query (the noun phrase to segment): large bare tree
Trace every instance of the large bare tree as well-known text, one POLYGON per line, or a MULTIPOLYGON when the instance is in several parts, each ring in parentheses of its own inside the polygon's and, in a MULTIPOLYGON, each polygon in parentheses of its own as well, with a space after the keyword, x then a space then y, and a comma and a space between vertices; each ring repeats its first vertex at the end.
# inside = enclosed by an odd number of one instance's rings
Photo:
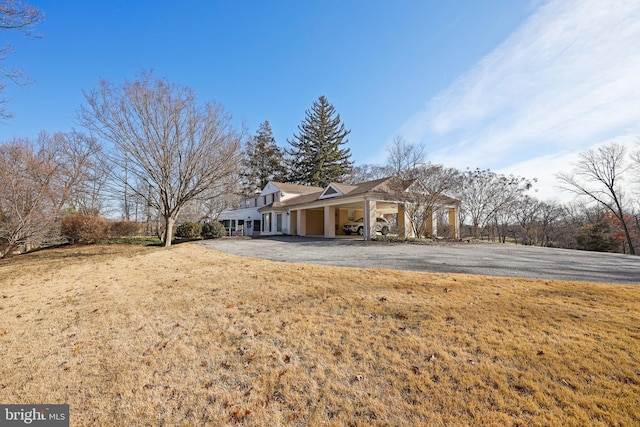
POLYGON ((466 215, 471 219, 474 238, 479 238, 488 225, 502 212, 506 209, 510 209, 512 204, 525 194, 523 193, 532 187, 532 183, 524 178, 511 175, 507 176, 488 170, 475 169, 466 171, 462 177, 462 183, 459 195, 462 202, 462 208, 466 215))
POLYGON ((25 140, 13 140, 0 146, 0 196, 0 239, 5 242, 3 248, 0 252, 0 258, 13 252, 15 248, 22 244, 27 244, 45 231, 53 217, 49 203, 51 184, 56 171, 54 164, 55 155, 42 147, 37 147, 25 140))
POLYGON ((75 131, 68 133, 60 133, 53 135, 57 140, 62 154, 66 160, 61 167, 61 173, 53 183, 59 188, 63 186, 68 193, 64 195, 63 201, 76 211, 85 215, 97 215, 102 213, 104 205, 104 190, 107 179, 106 166, 101 156, 102 150, 96 139, 80 132, 75 131), (68 186, 69 181, 74 185, 68 186))
POLYGON ((16 139, 0 144, 0 211, 0 241, 4 242, 4 247, 0 254, 0 258, 11 252, 18 246, 39 245, 47 235, 52 235, 61 210, 72 199, 77 187, 85 181, 91 158, 100 150, 87 139, 78 134, 71 135, 59 133, 51 135, 42 131, 35 142, 25 139, 16 139))
POLYGON ((405 209, 410 221, 411 226, 415 235, 420 237, 425 235, 431 225, 429 221, 443 207, 459 203, 449 196, 457 192, 461 183, 461 174, 457 169, 444 167, 443 165, 429 163, 412 166, 411 172, 414 182, 408 191, 400 193, 405 203, 405 209))
POLYGON ((363 164, 354 166, 351 171, 350 174, 345 177, 344 183, 352 185, 356 185, 364 182, 371 181, 391 176, 392 174, 387 167, 374 164, 363 164))
POLYGON ((411 179, 416 177, 419 166, 424 164, 426 155, 425 149, 424 145, 417 145, 406 142, 402 136, 397 135, 394 138, 391 145, 386 149, 387 153, 387 159, 385 167, 390 175, 400 176, 403 179, 411 179))
MULTIPOLYGON (((143 72, 136 81, 126 81, 120 88, 102 79, 97 88, 85 94, 86 102, 79 111, 79 120, 88 129, 112 144, 109 160, 114 164, 113 171, 126 167, 133 180, 147 185, 128 185, 130 191, 145 199, 150 206, 158 210, 164 221, 163 239, 165 246, 170 246, 175 222, 180 212, 189 202, 206 197, 210 199, 223 196, 225 191, 219 184, 226 177, 236 172, 240 160, 241 134, 232 126, 231 118, 220 105, 212 102, 199 105, 194 91, 186 87, 180 86, 154 76, 152 72, 143 72), (141 193, 140 188, 151 189, 141 193)), ((117 177, 123 174, 113 174, 117 177)))
POLYGON ((562 188, 575 194, 589 198, 605 208, 613 214, 620 223, 625 235, 630 254, 635 254, 635 249, 625 214, 625 193, 623 189, 624 177, 631 167, 626 163, 626 147, 616 142, 611 142, 602 146, 595 150, 588 150, 579 154, 579 159, 571 173, 564 173, 557 175, 563 184, 562 188))
MULTIPOLYGON (((44 18, 44 14, 40 9, 17 0, 0 0, 0 31, 18 31, 28 36, 32 35, 31 30, 34 26, 44 18)), ((2 65, 12 51, 12 47, 6 44, 0 48, 0 74, 10 81, 21 86, 28 84, 29 80, 26 74, 21 68, 17 67, 6 68, 2 65)), ((4 107, 6 99, 0 99, 0 118, 10 118, 14 115, 4 107)), ((0 91, 6 88, 7 84, 0 81, 0 91)))

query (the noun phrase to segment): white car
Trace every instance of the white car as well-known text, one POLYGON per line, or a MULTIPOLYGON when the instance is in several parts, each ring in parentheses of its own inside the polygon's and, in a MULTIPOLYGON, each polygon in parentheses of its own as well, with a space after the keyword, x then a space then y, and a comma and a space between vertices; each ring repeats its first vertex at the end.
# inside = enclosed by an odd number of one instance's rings
MULTIPOLYGON (((360 218, 354 221, 350 221, 342 227, 345 234, 349 235, 353 233, 356 233, 360 235, 364 234, 364 218, 360 218)), ((379 216, 376 220, 375 231, 380 233, 384 235, 388 234, 390 227, 389 222, 385 219, 379 216)))

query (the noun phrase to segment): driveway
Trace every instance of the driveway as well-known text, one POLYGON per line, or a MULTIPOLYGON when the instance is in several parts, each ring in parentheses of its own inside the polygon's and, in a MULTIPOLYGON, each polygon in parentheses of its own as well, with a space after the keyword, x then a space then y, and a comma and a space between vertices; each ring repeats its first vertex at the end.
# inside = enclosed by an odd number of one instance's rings
POLYGON ((640 257, 627 255, 504 244, 480 243, 449 243, 424 245, 368 241, 357 239, 330 239, 307 237, 287 237, 248 239, 223 239, 200 241, 203 246, 223 252, 244 256, 287 262, 319 264, 367 268, 383 268, 426 272, 479 274, 483 275, 627 284, 640 284, 640 257))

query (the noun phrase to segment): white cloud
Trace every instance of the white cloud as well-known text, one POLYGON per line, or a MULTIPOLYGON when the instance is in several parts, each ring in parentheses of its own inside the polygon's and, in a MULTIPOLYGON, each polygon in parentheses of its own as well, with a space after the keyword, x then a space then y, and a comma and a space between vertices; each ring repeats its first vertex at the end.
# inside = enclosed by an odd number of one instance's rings
POLYGON ((544 3, 515 33, 406 122, 397 132, 411 141, 424 142, 428 147, 430 159, 450 166, 501 169, 514 164, 543 171, 553 165, 553 160, 574 154, 592 145, 630 133, 640 135, 640 19, 640 0, 558 0, 544 3))

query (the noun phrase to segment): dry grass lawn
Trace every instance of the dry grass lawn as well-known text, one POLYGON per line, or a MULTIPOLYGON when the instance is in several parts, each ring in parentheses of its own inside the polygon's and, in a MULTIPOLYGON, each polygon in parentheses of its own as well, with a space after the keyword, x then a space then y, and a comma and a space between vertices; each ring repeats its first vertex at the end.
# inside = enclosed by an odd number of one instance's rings
POLYGON ((73 247, 38 252, 0 262, 0 403, 70 403, 72 426, 210 425, 285 426, 293 425, 398 426, 504 425, 509 426, 640 426, 640 287, 363 269, 287 264, 228 255, 185 243, 169 249, 126 246, 73 247))

